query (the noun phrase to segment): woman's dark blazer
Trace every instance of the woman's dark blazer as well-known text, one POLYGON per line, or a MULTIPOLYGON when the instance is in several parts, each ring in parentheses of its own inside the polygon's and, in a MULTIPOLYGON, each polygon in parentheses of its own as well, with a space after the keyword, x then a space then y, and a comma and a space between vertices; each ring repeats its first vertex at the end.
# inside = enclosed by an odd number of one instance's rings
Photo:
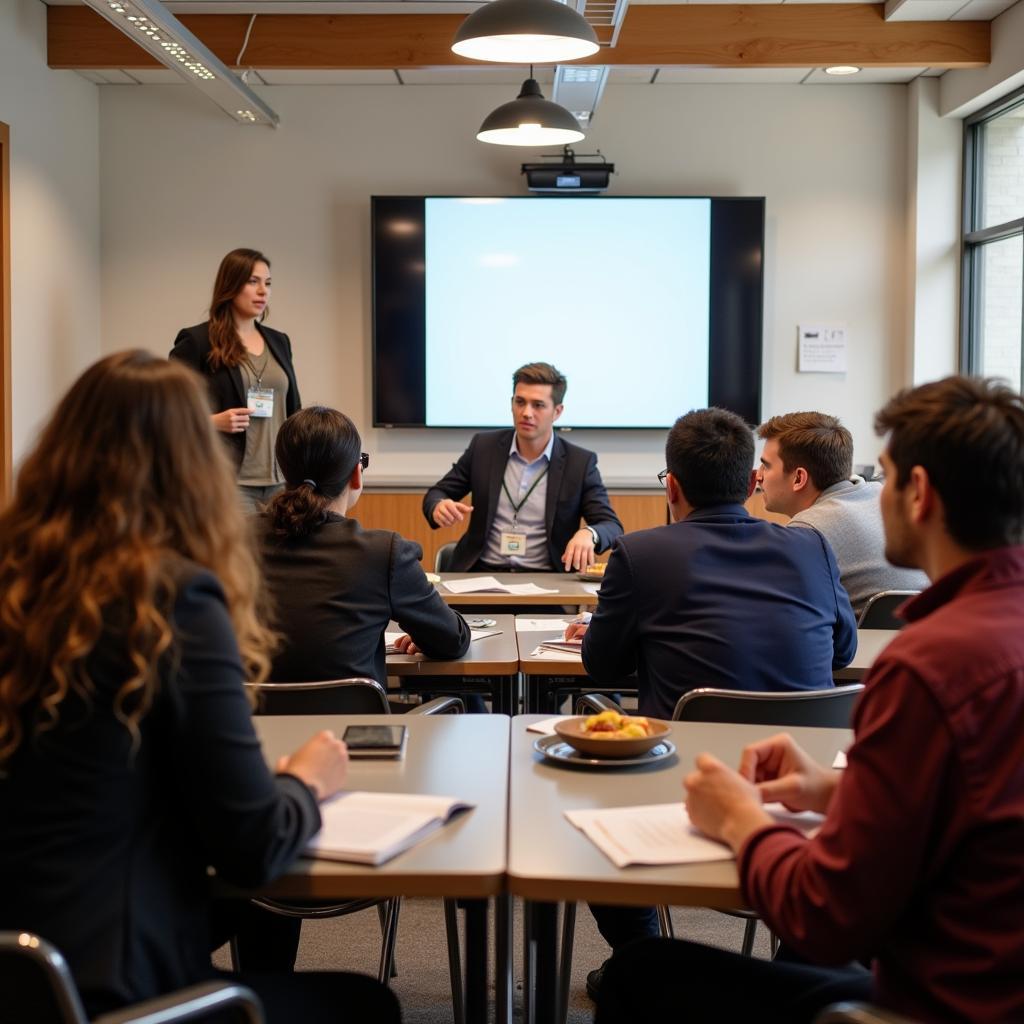
MULTIPOLYGON (((247 405, 245 384, 239 367, 222 367, 214 370, 209 366, 210 343, 208 321, 179 331, 168 357, 185 363, 206 377, 212 411, 216 413, 231 408, 241 408, 247 405)), ((286 400, 286 415, 290 416, 302 407, 294 370, 289 336, 260 324, 256 325, 273 355, 286 374, 289 384, 286 400)), ((224 435, 225 442, 229 445, 236 467, 240 467, 245 454, 245 432, 224 435)))
POLYGON ((135 670, 125 651, 125 614, 107 611, 104 633, 86 663, 94 687, 87 700, 73 693, 60 706, 60 718, 52 727, 25 738, 0 778, 0 929, 36 931, 64 952, 90 1016, 212 977, 209 865, 224 883, 256 888, 286 870, 321 825, 317 802, 311 790, 294 776, 269 773, 253 726, 238 647, 221 586, 211 574, 190 563, 182 567, 176 596, 169 619, 175 642, 160 662, 160 687, 153 704, 140 723, 137 744, 115 714, 117 692, 135 670))

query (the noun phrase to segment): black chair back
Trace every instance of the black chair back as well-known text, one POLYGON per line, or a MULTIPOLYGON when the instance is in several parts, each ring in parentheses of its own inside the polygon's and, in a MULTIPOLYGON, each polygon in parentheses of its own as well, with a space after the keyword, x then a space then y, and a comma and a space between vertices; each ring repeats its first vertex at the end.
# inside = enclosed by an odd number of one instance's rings
POLYGON ((350 678, 315 682, 245 684, 257 693, 257 701, 254 713, 258 715, 369 714, 389 713, 390 709, 385 689, 375 680, 368 678, 350 678))
POLYGON ((4 1020, 37 1024, 87 1024, 87 1020, 65 960, 51 944, 30 933, 0 932, 0 990, 3 994, 3 1009, 0 1013, 4 1020))
POLYGON ((915 591, 892 590, 878 593, 871 597, 861 613, 858 623, 858 628, 900 630, 904 624, 903 620, 895 616, 895 610, 911 597, 921 592, 915 591))
POLYGON ((448 542, 440 547, 435 556, 435 562, 434 571, 438 573, 446 572, 451 570, 451 565, 457 542, 448 542))
POLYGON ((674 710, 673 720, 697 722, 802 727, 849 728, 855 703, 863 687, 861 683, 820 690, 776 692, 754 692, 707 688, 694 689, 681 697, 674 710))

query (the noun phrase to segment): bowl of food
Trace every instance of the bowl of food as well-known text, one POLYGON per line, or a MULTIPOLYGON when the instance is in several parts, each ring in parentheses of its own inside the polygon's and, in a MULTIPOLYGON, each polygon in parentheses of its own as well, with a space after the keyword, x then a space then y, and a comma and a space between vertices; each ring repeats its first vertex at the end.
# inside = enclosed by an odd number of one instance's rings
POLYGON ((555 730, 559 737, 582 753, 601 758, 626 758, 639 756, 647 752, 668 736, 670 729, 669 723, 640 716, 631 716, 608 710, 595 715, 569 718, 555 724, 555 730))
POLYGON ((607 563, 602 562, 592 564, 585 569, 577 573, 578 578, 585 581, 598 582, 602 580, 606 570, 607 563))

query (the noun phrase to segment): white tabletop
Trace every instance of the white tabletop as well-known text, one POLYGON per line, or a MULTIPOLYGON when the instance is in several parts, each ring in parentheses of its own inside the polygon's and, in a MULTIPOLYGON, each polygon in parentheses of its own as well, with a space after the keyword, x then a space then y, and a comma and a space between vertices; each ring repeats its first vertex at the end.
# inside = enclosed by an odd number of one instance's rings
POLYGON ((832 673, 836 681, 850 682, 862 680, 874 661, 882 651, 898 634, 899 630, 873 629, 858 629, 858 647, 855 657, 849 665, 832 673))
MULTIPOLYGON (((699 752, 710 751, 730 765, 737 765, 744 745, 779 731, 774 727, 672 722, 671 738, 678 748, 676 757, 649 768, 575 769, 548 762, 532 748, 538 736, 525 727, 545 716, 517 716, 512 722, 510 781, 508 882, 511 894, 539 901, 592 900, 605 903, 686 905, 733 908, 741 904, 734 861, 662 867, 635 866, 619 869, 564 817, 564 810, 662 803, 682 800, 682 779, 699 752)), ((853 741, 849 730, 787 729, 817 759, 828 764, 853 741)))
POLYGON ((317 731, 329 727, 341 737, 347 724, 404 724, 409 730, 405 759, 398 761, 351 760, 346 789, 450 795, 477 804, 474 809, 458 816, 421 843, 379 867, 324 860, 301 860, 283 877, 260 893, 280 898, 326 898, 405 895, 412 896, 488 897, 501 892, 506 864, 506 800, 508 773, 509 718, 499 715, 356 715, 348 716, 259 716, 253 719, 269 764, 273 764, 280 755, 291 753, 317 731))

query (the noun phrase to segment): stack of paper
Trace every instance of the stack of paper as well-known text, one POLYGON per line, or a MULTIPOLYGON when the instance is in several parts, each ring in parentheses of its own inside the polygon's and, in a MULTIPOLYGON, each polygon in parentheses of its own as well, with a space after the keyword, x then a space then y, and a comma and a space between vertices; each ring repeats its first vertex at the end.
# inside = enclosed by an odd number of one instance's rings
POLYGON ((419 842, 446 823, 455 812, 471 808, 471 804, 446 796, 362 792, 351 792, 339 795, 321 805, 322 828, 309 842, 306 852, 322 858, 366 864, 379 865, 419 842))
MULTIPOLYGON (((405 634, 401 632, 393 632, 389 631, 385 633, 385 654, 395 654, 400 653, 397 649, 395 645, 398 639, 405 634)), ((484 638, 501 634, 503 630, 495 629, 471 629, 471 640, 476 641, 484 638)))
POLYGON ((569 640, 560 639, 541 642, 532 652, 531 656, 554 660, 580 661, 582 657, 582 637, 569 640))
POLYGON ((525 596, 558 593, 557 589, 547 589, 540 587, 533 583, 509 584, 500 583, 494 576, 484 576, 471 578, 445 581, 444 586, 453 594, 498 593, 519 596, 525 596))
MULTIPOLYGON (((692 825, 683 803, 677 802, 669 804, 565 811, 566 818, 579 829, 619 868, 634 865, 666 865, 731 860, 734 854, 727 846, 705 836, 692 825)), ((811 812, 795 813, 786 811, 781 804, 769 804, 764 808, 782 823, 793 825, 811 835, 824 820, 823 816, 811 812)))
POLYGON ((563 633, 567 627, 573 620, 569 618, 530 618, 522 616, 515 616, 516 632, 554 632, 563 633))

